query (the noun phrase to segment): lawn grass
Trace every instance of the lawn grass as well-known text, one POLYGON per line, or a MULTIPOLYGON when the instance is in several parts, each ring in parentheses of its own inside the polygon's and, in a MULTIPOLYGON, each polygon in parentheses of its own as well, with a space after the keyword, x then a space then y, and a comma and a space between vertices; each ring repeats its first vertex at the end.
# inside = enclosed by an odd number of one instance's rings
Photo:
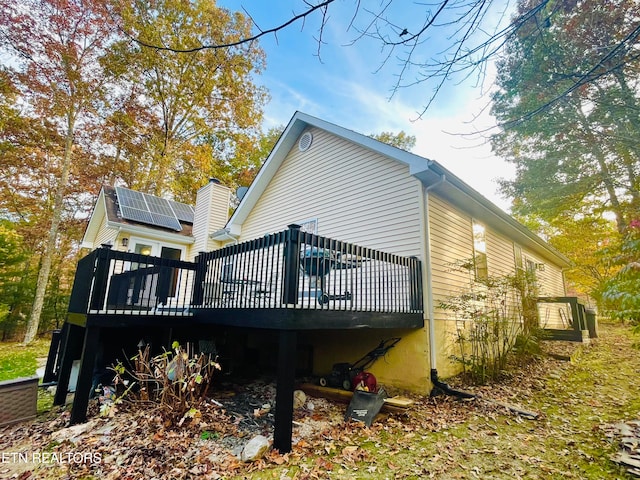
MULTIPOLYGON (((314 474, 324 471, 328 478, 371 479, 404 478, 472 479, 479 478, 504 479, 619 479, 631 478, 609 458, 619 446, 606 438, 602 428, 605 424, 640 418, 640 351, 631 347, 634 339, 627 326, 611 324, 601 326, 601 337, 588 346, 577 345, 571 361, 552 364, 553 370, 541 370, 529 387, 520 384, 493 386, 494 392, 511 395, 507 402, 541 414, 537 420, 529 420, 472 402, 467 402, 467 417, 461 420, 457 415, 466 402, 459 401, 453 406, 442 405, 430 421, 413 411, 408 420, 398 422, 392 418, 368 428, 343 428, 342 434, 326 433, 326 448, 295 458, 295 451, 287 465, 266 469, 242 478, 315 478, 314 474)), ((482 392, 488 398, 491 394, 491 388, 482 392)))
POLYGON ((38 364, 38 359, 46 359, 48 352, 51 339, 45 338, 35 340, 27 346, 23 346, 20 342, 4 342, 0 343, 0 381, 24 377, 29 377, 35 375, 38 364))
MULTIPOLYGON (((38 367, 42 366, 47 357, 51 340, 48 338, 38 338, 27 346, 23 346, 20 342, 0 342, 0 381, 34 376, 38 367)), ((39 414, 44 413, 50 410, 53 404, 53 395, 46 391, 38 388, 37 413, 39 414)))

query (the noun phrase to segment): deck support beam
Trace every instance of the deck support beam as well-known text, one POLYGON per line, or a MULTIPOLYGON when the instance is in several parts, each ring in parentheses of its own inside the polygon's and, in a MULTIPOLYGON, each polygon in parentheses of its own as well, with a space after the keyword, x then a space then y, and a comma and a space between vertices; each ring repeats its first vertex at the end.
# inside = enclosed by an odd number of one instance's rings
POLYGON ((65 404, 67 395, 73 363, 79 356, 82 346, 83 332, 83 328, 77 325, 67 322, 64 327, 65 333, 62 340, 61 353, 62 357, 57 382, 56 391, 53 403, 54 405, 61 406, 65 404))
POLYGON ((279 343, 276 400, 274 438, 274 447, 282 453, 291 452, 292 442, 293 400, 295 381, 297 338, 297 332, 290 330, 282 330, 279 334, 279 343))
POLYGON ((94 327, 87 327, 85 330, 84 342, 77 385, 71 412, 70 423, 72 425, 86 421, 87 409, 93 380, 93 376, 100 340, 100 328, 94 327))
POLYGON ((42 380, 43 385, 44 384, 56 381, 55 370, 56 365, 60 365, 59 357, 64 351, 60 348, 65 346, 62 344, 64 337, 63 331, 65 328, 63 325, 63 330, 57 329, 53 330, 51 342, 47 358, 45 369, 42 380))

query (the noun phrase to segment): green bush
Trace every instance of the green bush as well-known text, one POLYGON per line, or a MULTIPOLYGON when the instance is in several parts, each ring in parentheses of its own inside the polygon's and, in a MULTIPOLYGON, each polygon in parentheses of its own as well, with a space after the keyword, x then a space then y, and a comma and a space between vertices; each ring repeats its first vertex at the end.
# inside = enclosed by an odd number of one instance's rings
POLYGON ((463 372, 474 384, 485 384, 498 379, 505 370, 510 354, 519 354, 521 360, 539 350, 537 309, 534 309, 537 290, 530 274, 522 272, 513 275, 493 276, 477 279, 471 270, 471 262, 466 261, 456 263, 454 268, 468 271, 470 280, 469 288, 440 302, 439 307, 448 312, 456 320, 455 342, 457 346, 457 353, 451 358, 462 365, 463 372))

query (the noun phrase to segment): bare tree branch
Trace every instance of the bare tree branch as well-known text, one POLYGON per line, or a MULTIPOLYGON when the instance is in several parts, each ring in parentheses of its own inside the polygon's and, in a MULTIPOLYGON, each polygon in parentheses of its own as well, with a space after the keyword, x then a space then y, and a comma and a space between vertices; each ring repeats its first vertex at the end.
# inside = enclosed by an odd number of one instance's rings
POLYGON ((249 16, 256 27, 260 30, 257 34, 229 43, 203 45, 189 49, 182 49, 159 45, 152 44, 142 39, 138 38, 129 32, 121 29, 125 35, 133 41, 142 46, 159 50, 180 53, 192 53, 206 49, 225 49, 256 41, 260 38, 273 33, 274 35, 299 20, 304 20, 313 13, 318 10, 324 10, 321 31, 325 24, 327 6, 336 0, 325 0, 316 5, 312 5, 307 2, 305 2, 310 8, 304 12, 293 16, 287 21, 275 27, 264 30, 261 30, 251 16, 249 16))
MULTIPOLYGON (((355 9, 347 23, 347 31, 356 32, 355 37, 345 46, 352 46, 365 39, 376 41, 381 45, 382 60, 372 73, 377 74, 392 60, 399 61, 399 69, 395 75, 396 79, 390 90, 390 98, 402 90, 432 81, 436 82, 422 110, 417 113, 419 119, 425 114, 448 81, 463 82, 476 73, 479 79, 484 77, 487 63, 501 53, 505 45, 532 19, 539 26, 529 34, 542 38, 552 16, 561 9, 567 10, 572 8, 571 4, 559 2, 542 19, 537 16, 551 5, 549 0, 541 0, 516 17, 505 27, 495 26, 493 31, 487 31, 486 26, 488 13, 498 0, 435 0, 433 13, 428 9, 429 5, 425 4, 425 19, 417 29, 412 29, 410 25, 402 25, 392 19, 391 6, 399 0, 385 0, 379 3, 377 9, 363 8, 362 0, 353 0, 355 9), (428 33, 444 31, 449 41, 448 46, 426 61, 416 61, 417 54, 423 54, 423 47, 429 43, 428 33), (357 27, 357 20, 364 21, 364 26, 357 27), (416 71, 415 78, 408 78, 410 73, 416 71)), ((205 44, 189 49, 175 48, 169 45, 156 45, 129 32, 124 33, 140 46, 179 53, 191 53, 206 49, 224 49, 252 43, 271 33, 277 39, 278 33, 298 21, 304 22, 318 11, 321 16, 318 32, 313 38, 317 43, 316 55, 322 63, 321 49, 325 42, 324 37, 325 29, 330 19, 329 8, 335 0, 318 0, 316 5, 310 0, 301 0, 306 8, 302 13, 294 14, 285 22, 270 28, 262 29, 249 11, 243 10, 258 32, 230 43, 205 44)), ((556 98, 529 113, 529 118, 544 111, 583 85, 594 81, 621 66, 615 65, 605 69, 605 64, 638 39, 640 32, 634 31, 605 55, 586 73, 577 75, 573 85, 556 98)), ((501 16, 506 14, 508 2, 501 16)))

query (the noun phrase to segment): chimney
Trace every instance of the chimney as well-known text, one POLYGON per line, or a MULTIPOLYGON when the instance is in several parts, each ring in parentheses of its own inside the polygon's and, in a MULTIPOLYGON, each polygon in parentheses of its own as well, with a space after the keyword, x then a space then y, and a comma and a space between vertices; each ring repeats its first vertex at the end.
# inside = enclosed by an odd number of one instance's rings
POLYGON ((231 190, 222 184, 218 179, 212 178, 207 184, 199 189, 197 193, 194 218, 193 230, 192 230, 195 242, 192 248, 192 252, 210 251, 214 249, 214 241, 209 238, 210 234, 223 228, 227 224, 229 212, 231 190))

